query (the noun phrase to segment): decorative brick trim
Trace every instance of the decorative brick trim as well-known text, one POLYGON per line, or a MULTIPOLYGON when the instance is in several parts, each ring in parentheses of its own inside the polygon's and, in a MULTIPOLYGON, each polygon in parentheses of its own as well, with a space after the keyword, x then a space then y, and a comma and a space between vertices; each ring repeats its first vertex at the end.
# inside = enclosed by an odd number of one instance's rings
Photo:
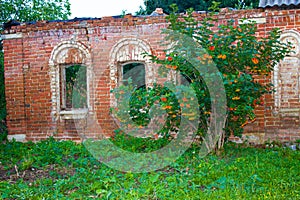
MULTIPOLYGON (((92 71, 92 64, 91 55, 89 50, 86 46, 81 43, 76 41, 71 40, 69 41, 64 41, 59 44, 53 48, 49 61, 50 70, 51 88, 51 94, 52 108, 51 115, 53 121, 57 121, 61 116, 65 119, 71 119, 70 115, 76 115, 78 118, 78 112, 75 110, 69 111, 65 111, 60 115, 61 110, 60 109, 60 101, 61 97, 60 92, 60 72, 59 67, 63 64, 81 64, 86 66, 87 74, 87 98, 88 110, 93 110, 90 101, 90 91, 91 93, 90 83, 93 78, 92 71), (67 118, 65 117, 67 114, 67 118)), ((86 114, 83 115, 86 116, 86 114)))
MULTIPOLYGON (((142 40, 137 38, 123 38, 116 43, 113 47, 109 55, 110 79, 111 82, 110 87, 111 90, 118 85, 118 72, 120 63, 130 62, 132 61, 143 62, 145 65, 145 74, 146 86, 152 86, 155 80, 154 71, 154 65, 151 61, 149 56, 142 55, 145 53, 151 54, 151 48, 149 44, 142 40)), ((110 102, 111 106, 115 104, 115 99, 113 94, 111 92, 110 97, 110 102)))
POLYGON ((290 114, 294 116, 295 114, 298 116, 300 112, 290 112, 291 109, 287 109, 288 107, 293 109, 294 105, 289 105, 288 98, 292 98, 300 100, 299 82, 300 75, 299 77, 300 54, 300 35, 297 31, 293 30, 288 30, 283 32, 280 38, 280 41, 285 42, 292 42, 294 49, 293 47, 294 52, 292 52, 289 56, 284 58, 279 64, 274 67, 273 78, 273 83, 276 90, 274 94, 275 111, 274 113, 278 114, 282 114, 286 116, 290 115, 290 114), (286 85, 293 85, 293 87, 289 86, 286 85))

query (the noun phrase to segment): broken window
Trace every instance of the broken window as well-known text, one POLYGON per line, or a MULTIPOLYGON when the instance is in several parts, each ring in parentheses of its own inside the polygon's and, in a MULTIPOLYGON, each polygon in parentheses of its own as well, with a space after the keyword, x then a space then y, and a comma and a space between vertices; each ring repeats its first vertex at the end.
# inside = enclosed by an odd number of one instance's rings
POLYGON ((61 106, 61 110, 83 109, 87 108, 87 84, 86 67, 81 65, 73 65, 69 66, 61 66, 60 91, 61 97, 60 102, 61 106))

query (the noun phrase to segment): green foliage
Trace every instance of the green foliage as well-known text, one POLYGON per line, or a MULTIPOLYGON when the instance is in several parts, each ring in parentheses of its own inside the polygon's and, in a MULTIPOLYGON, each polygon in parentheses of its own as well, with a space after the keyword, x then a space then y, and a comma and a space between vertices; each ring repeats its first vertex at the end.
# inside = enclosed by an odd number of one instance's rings
MULTIPOLYGON (((180 132, 182 116, 192 122, 197 119, 197 103, 196 96, 190 88, 190 87, 183 85, 175 85, 169 82, 166 82, 162 85, 154 83, 152 87, 145 88, 145 87, 138 88, 134 87, 131 79, 129 79, 129 83, 125 85, 122 85, 112 91, 114 94, 117 101, 117 106, 110 109, 120 123, 120 130, 116 130, 117 132, 124 132, 133 134, 137 133, 144 128, 150 128, 151 132, 150 135, 144 135, 147 137, 153 137, 156 139, 160 137, 171 139, 180 132)), ((189 129, 186 127, 185 132, 189 129)))
POLYGON ((248 9, 257 8, 259 4, 259 0, 219 0, 217 1, 221 2, 221 7, 229 7, 239 9, 248 9))
POLYGON ((155 135, 163 136, 169 138, 169 131, 176 131, 180 121, 179 115, 180 111, 180 107, 177 99, 173 92, 166 87, 161 85, 156 84, 152 87, 147 89, 144 87, 137 89, 132 84, 131 79, 129 79, 129 84, 120 86, 112 91, 115 95, 118 104, 116 108, 111 108, 114 115, 120 122, 122 127, 125 127, 130 129, 134 128, 134 130, 142 128, 148 125, 153 118, 162 116, 163 112, 167 114, 165 121, 161 128, 155 135))
POLYGON ((147 15, 146 7, 145 9, 143 6, 139 6, 139 10, 135 12, 135 15, 147 15))
MULTIPOLYGON (((173 34, 174 32, 183 34, 193 39, 206 53, 202 53, 197 50, 193 51, 194 57, 198 59, 199 66, 211 67, 212 61, 218 69, 223 80, 226 92, 227 100, 228 119, 225 129, 227 136, 231 134, 238 135, 242 133, 244 125, 255 119, 254 109, 259 105, 263 105, 262 98, 264 94, 272 92, 273 88, 271 82, 261 83, 254 78, 269 76, 275 65, 291 51, 290 44, 284 44, 279 41, 280 33, 279 29, 272 29, 266 38, 256 38, 257 25, 253 23, 238 24, 233 20, 226 21, 227 23, 216 26, 217 22, 212 13, 201 21, 196 21, 192 15, 193 9, 188 10, 187 16, 180 17, 177 13, 177 8, 175 4, 174 11, 167 18, 171 24, 165 32, 170 43, 177 41, 173 34)), ((166 58, 160 58, 153 56, 153 61, 159 63, 164 70, 168 70, 173 69, 188 77, 191 81, 193 87, 196 92, 201 112, 200 127, 200 132, 204 132, 207 128, 205 123, 209 118, 206 113, 211 113, 210 102, 211 101, 209 91, 202 76, 196 71, 187 60, 187 56, 181 52, 186 52, 185 46, 179 44, 170 49, 166 49, 166 58)), ((213 11, 218 10, 217 3, 211 8, 213 11)))
POLYGON ((146 153, 155 151, 160 149, 167 145, 170 141, 166 137, 157 139, 158 140, 154 140, 151 138, 144 138, 134 137, 127 134, 120 133, 116 133, 114 137, 110 139, 115 145, 124 150, 127 151, 138 153, 146 153))
MULTIPOLYGON (((213 4, 214 0, 179 0, 144 0, 145 9, 144 10, 141 6, 140 9, 137 13, 138 14, 150 14, 157 8, 163 8, 164 12, 170 14, 168 13, 172 13, 172 8, 170 7, 173 3, 178 5, 178 12, 185 12, 190 8, 192 8, 197 11, 208 11, 209 9, 213 4)), ((220 7, 229 7, 239 9, 257 8, 258 6, 259 0, 219 0, 220 4, 220 7)))
MULTIPOLYGON (((300 199, 299 189, 300 175, 299 164, 300 152, 282 148, 262 149, 229 145, 225 146, 223 154, 219 156, 210 155, 204 159, 200 159, 198 154, 199 148, 195 145, 171 165, 161 170, 153 172, 136 174, 128 172, 121 172, 113 170, 99 162, 89 154, 82 144, 77 144, 70 141, 57 141, 52 138, 38 143, 30 143, 9 142, 5 144, 0 144, 0 160, 1 164, 0 177, 0 199, 85 199, 89 198, 104 199, 220 199, 300 199), (18 169, 19 177, 15 174, 18 169)), ((138 144, 138 138, 133 144, 127 143, 125 149, 129 149, 138 144)), ((121 138, 115 143, 123 143, 121 138)))
MULTIPOLYGON (((181 87, 182 91, 189 91, 185 84, 191 86, 195 92, 198 105, 193 105, 180 100, 187 99, 184 95, 178 98, 177 94, 179 90, 173 91, 167 91, 168 85, 161 86, 156 84, 152 87, 137 90, 131 85, 122 85, 114 91, 117 101, 117 108, 112 109, 113 113, 119 120, 122 128, 128 128, 125 132, 133 127, 137 129, 145 127, 150 123, 152 116, 150 111, 153 106, 163 108, 167 114, 165 125, 156 133, 163 136, 168 135, 168 131, 178 132, 181 117, 185 115, 191 120, 199 120, 197 134, 207 142, 206 135, 216 135, 219 149, 222 145, 225 138, 231 135, 241 136, 244 126, 255 119, 255 108, 263 105, 263 95, 273 92, 274 89, 270 81, 259 82, 258 79, 271 80, 263 77, 270 75, 275 65, 291 51, 290 45, 279 42, 280 33, 279 29, 272 29, 265 38, 256 38, 257 25, 253 23, 238 24, 233 20, 229 20, 225 23, 218 25, 217 19, 212 15, 219 10, 219 3, 214 2, 210 8, 212 12, 205 18, 198 22, 192 15, 194 9, 189 9, 186 16, 175 14, 179 11, 176 5, 171 6, 174 11, 167 18, 170 23, 169 27, 164 31, 166 44, 173 47, 165 50, 165 56, 150 55, 153 61, 160 65, 158 72, 164 77, 172 70, 177 71, 182 77, 177 86, 170 86, 177 89, 181 87), (226 124, 223 131, 209 129, 210 123, 219 123, 210 120, 217 119, 219 111, 212 110, 212 99, 210 91, 212 87, 217 88, 221 86, 216 82, 208 88, 204 75, 199 69, 217 67, 217 75, 223 83, 226 95, 227 117, 226 124), (197 45, 190 44, 187 46, 184 41, 179 40, 178 36, 173 33, 179 33, 186 36, 197 45), (200 117, 196 116, 192 109, 199 109, 200 117), (183 108, 189 111, 183 114, 183 108), (216 114, 217 118, 210 118, 216 114), (182 79, 187 81, 183 84, 182 79)), ((209 143, 210 149, 214 147, 213 141, 209 143)))
POLYGON ((52 20, 67 19, 71 15, 70 8, 70 4, 68 0, 1 0, 0 7, 0 14, 2 23, 6 22, 10 20, 16 20, 21 22, 41 20, 52 20))

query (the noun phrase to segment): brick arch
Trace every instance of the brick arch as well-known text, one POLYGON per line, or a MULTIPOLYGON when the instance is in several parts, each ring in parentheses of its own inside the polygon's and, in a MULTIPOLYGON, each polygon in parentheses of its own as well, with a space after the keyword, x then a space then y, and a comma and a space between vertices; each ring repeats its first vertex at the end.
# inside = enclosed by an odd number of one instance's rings
POLYGON ((52 120, 55 121, 59 120, 60 114, 60 73, 59 66, 65 64, 65 65, 72 64, 80 64, 86 67, 87 73, 87 92, 88 90, 87 96, 88 110, 92 110, 90 102, 90 97, 89 91, 91 91, 90 84, 92 80, 92 60, 91 56, 90 51, 85 45, 81 43, 76 41, 71 40, 69 41, 63 41, 53 48, 49 61, 50 73, 51 94, 52 106, 51 112, 52 120))
MULTIPOLYGON (((144 56, 143 53, 146 53, 151 54, 152 52, 150 45, 143 40, 136 38, 124 38, 120 40, 119 40, 112 48, 110 52, 109 62, 110 74, 110 78, 111 82, 110 87, 111 89, 115 88, 118 84, 118 72, 120 63, 131 62, 143 62, 145 65, 146 78, 145 76, 147 86, 151 86, 154 82, 155 77, 154 74, 154 65, 151 61, 149 56, 144 56)), ((113 94, 111 94, 111 104, 113 104, 114 100, 113 94)))
POLYGON ((91 55, 89 50, 86 46, 79 42, 73 41, 63 41, 53 48, 50 58, 49 63, 50 66, 53 65, 70 63, 73 62, 73 63, 90 65, 91 63, 91 55))
POLYGON ((294 30, 287 30, 282 33, 280 40, 282 42, 291 42, 293 47, 294 52, 290 53, 290 55, 286 56, 281 62, 274 67, 273 78, 273 83, 276 90, 274 94, 275 113, 279 113, 285 115, 299 115, 300 97, 300 82, 299 84, 300 78, 300 33, 294 30))
POLYGON ((134 38, 124 38, 120 40, 112 47, 112 49, 110 53, 110 60, 109 64, 110 68, 110 76, 115 82, 116 85, 117 83, 117 78, 118 63, 122 62, 137 61, 143 62, 145 63, 146 71, 146 83, 149 84, 153 82, 151 80, 153 76, 153 67, 151 61, 149 57, 143 55, 143 53, 151 53, 151 48, 149 44, 144 41, 140 39, 134 38))

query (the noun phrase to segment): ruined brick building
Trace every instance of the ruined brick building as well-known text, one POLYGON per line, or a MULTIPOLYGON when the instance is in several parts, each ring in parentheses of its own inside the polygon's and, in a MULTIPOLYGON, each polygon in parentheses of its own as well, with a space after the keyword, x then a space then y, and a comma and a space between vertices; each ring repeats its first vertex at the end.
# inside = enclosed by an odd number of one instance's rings
MULTIPOLYGON (((4 49, 5 81, 7 106, 7 114, 8 137, 23 141, 30 140, 40 140, 51 136, 61 139, 81 140, 80 134, 84 133, 90 137, 97 137, 100 132, 110 135, 115 128, 115 124, 110 116, 110 107, 112 100, 111 89, 118 85, 122 78, 122 70, 129 65, 136 64, 141 65, 145 75, 144 84, 149 85, 157 81, 161 81, 157 75, 157 66, 141 54, 146 52, 158 55, 162 54, 164 47, 160 46, 162 38, 161 29, 167 26, 165 16, 158 14, 154 16, 137 16, 127 15, 123 18, 119 17, 106 17, 94 19, 76 19, 64 21, 40 21, 33 23, 26 23, 8 27, 2 36, 4 49), (85 78, 86 96, 85 102, 80 106, 76 108, 69 107, 66 88, 66 75, 71 66, 79 66, 83 66, 83 73, 85 78), (96 120, 101 130, 94 126, 96 120)), ((300 3, 296 1, 294 5, 286 5, 284 1, 277 5, 268 4, 271 1, 261 1, 261 9, 233 11, 226 9, 217 16, 221 20, 234 19, 236 24, 241 23, 240 19, 245 18, 257 21, 258 30, 257 36, 265 36, 272 28, 279 27, 283 32, 280 40, 292 42, 296 52, 285 58, 275 69, 274 73, 269 76, 276 88, 275 93, 264 96, 264 104, 256 108, 257 120, 245 127, 245 136, 249 136, 250 140, 261 142, 270 139, 291 140, 300 139, 300 84, 300 11, 297 7, 300 3)), ((194 15, 200 20, 205 13, 199 12, 194 15)), ((263 79, 258 81, 267 81, 263 79)))

